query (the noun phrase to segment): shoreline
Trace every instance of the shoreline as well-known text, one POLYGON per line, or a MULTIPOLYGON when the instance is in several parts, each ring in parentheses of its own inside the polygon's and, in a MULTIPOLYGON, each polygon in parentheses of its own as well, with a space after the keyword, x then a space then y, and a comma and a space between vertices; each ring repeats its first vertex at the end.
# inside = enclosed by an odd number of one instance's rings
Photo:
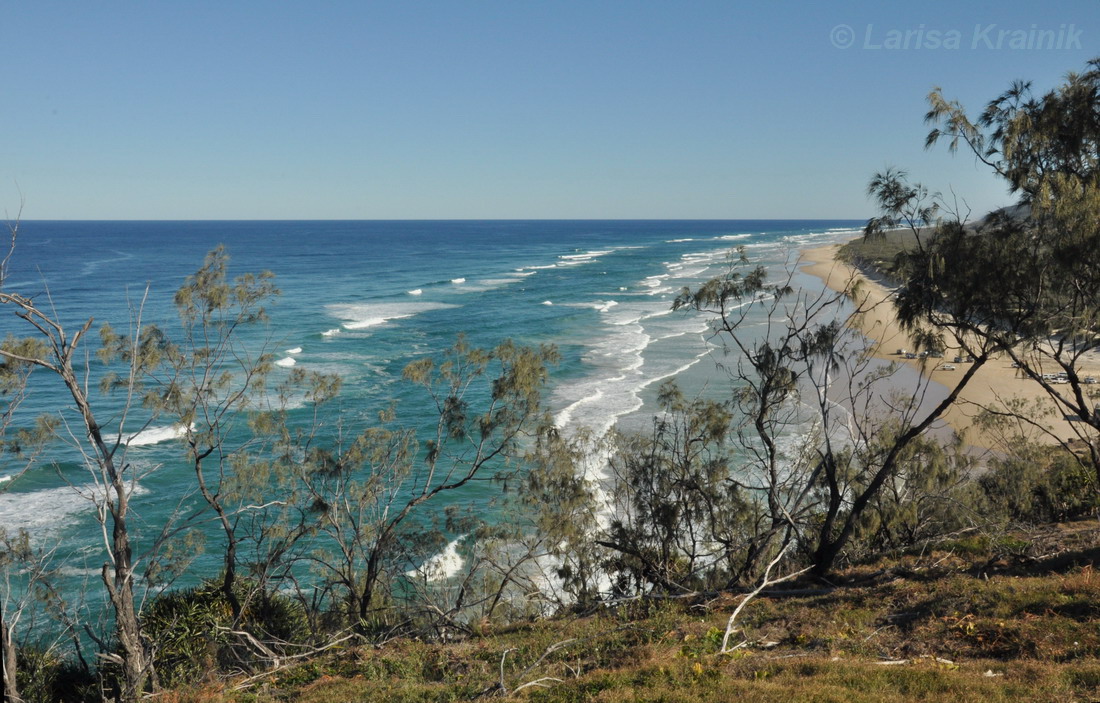
MULTIPOLYGON (((844 290, 850 280, 857 279, 861 282, 861 298, 858 303, 867 309, 858 330, 872 342, 872 357, 910 367, 925 377, 949 389, 954 387, 966 366, 966 362, 954 363, 952 359, 957 350, 948 347, 942 359, 906 359, 896 353, 902 349, 912 350, 914 345, 897 321, 890 298, 893 290, 836 257, 842 242, 806 248, 800 251, 799 271, 819 279, 831 290, 839 292, 844 290), (957 370, 944 370, 944 364, 954 365, 957 370)), ((1048 413, 1042 419, 1043 425, 1061 439, 1076 439, 1077 435, 1070 419, 1060 412, 1041 386, 1031 379, 1019 377, 1006 356, 998 355, 985 363, 960 393, 957 401, 941 417, 969 446, 982 450, 998 450, 1004 448, 1001 437, 996 433, 974 427, 974 421, 983 408, 1000 406, 1013 399, 1021 399, 1031 402, 1038 401, 1048 413)), ((1042 444, 1056 444, 1056 438, 1033 429, 1027 434, 1042 444)), ((1095 370, 1090 368, 1085 370, 1092 375, 1095 370)))

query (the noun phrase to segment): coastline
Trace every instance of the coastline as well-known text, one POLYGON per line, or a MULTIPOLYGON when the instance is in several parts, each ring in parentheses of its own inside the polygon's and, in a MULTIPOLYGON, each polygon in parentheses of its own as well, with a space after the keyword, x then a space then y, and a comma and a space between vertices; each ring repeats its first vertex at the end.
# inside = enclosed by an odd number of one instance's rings
MULTIPOLYGON (((852 279, 860 280, 861 290, 859 304, 868 309, 860 325, 860 332, 872 342, 872 357, 905 365, 945 387, 952 388, 964 370, 965 363, 953 363, 957 370, 943 370, 944 363, 950 364, 957 350, 946 349, 944 359, 906 359, 896 353, 900 349, 914 349, 914 344, 897 321, 890 299, 892 291, 882 284, 865 276, 860 270, 840 260, 837 253, 842 243, 801 249, 799 267, 802 272, 818 278, 831 290, 842 291, 852 279)), ((1061 413, 1040 385, 1031 379, 1019 377, 1007 357, 1000 355, 990 360, 977 372, 942 418, 970 446, 982 450, 1002 450, 1003 444, 998 433, 986 431, 974 426, 974 421, 983 408, 1001 406, 1014 398, 1039 403, 1046 412, 1042 422, 1058 439, 1077 438, 1070 420, 1061 413)), ((1039 443, 1054 444, 1057 440, 1048 434, 1032 430, 1029 434, 1039 443)), ((1094 373, 1097 369, 1088 368, 1087 372, 1094 373)))

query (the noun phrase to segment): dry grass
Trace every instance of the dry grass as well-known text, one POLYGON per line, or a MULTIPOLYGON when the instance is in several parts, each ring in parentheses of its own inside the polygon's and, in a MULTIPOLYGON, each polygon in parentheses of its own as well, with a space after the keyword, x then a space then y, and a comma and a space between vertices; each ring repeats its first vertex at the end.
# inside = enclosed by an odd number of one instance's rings
POLYGON ((574 701, 670 701, 805 702, 1000 701, 1063 702, 1100 700, 1100 577, 1091 566, 1099 531, 1095 521, 1050 527, 1021 541, 1043 551, 1037 559, 1019 550, 1013 559, 975 541, 957 543, 919 555, 897 555, 854 567, 841 575, 844 584, 827 594, 758 598, 745 610, 743 635, 753 643, 731 654, 718 654, 724 622, 738 601, 736 595, 694 604, 635 604, 587 618, 569 618, 508 627, 468 641, 447 645, 402 640, 380 648, 349 649, 281 673, 253 691, 211 698, 208 691, 189 699, 177 691, 172 701, 238 700, 265 703, 280 701, 457 701, 499 696, 501 656, 506 651, 504 684, 509 690, 546 676, 545 687, 531 685, 510 698, 555 703, 574 701), (530 669, 552 644, 574 639, 530 669))

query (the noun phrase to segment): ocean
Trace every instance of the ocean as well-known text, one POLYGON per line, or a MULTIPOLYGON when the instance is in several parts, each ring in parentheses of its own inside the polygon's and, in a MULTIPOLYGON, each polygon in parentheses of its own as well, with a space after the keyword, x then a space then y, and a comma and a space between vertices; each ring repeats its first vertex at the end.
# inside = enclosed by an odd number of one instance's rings
MULTIPOLYGON (((655 394, 662 381, 675 377, 688 394, 723 394, 729 385, 719 365, 728 361, 711 341, 706 316, 670 309, 676 294, 724 271, 736 246, 781 277, 801 247, 849 238, 863 225, 855 220, 732 220, 728 221, 335 221, 23 222, 4 288, 48 300, 62 320, 73 329, 90 318, 125 331, 143 298, 143 320, 171 328, 177 323, 171 295, 214 246, 224 244, 230 256, 230 274, 271 270, 281 291, 266 327, 244 338, 258 344, 268 338, 278 355, 277 376, 294 367, 340 375, 344 385, 338 401, 324 408, 322 421, 355 429, 373 422, 378 412, 394 403, 401 425, 427 427, 433 411, 400 377, 408 362, 442 351, 464 333, 472 346, 492 347, 507 337, 521 344, 554 343, 561 355, 545 397, 557 425, 565 432, 584 426, 601 433, 612 427, 644 430, 655 411, 655 394)), ((60 446, 16 481, 7 481, 16 464, 0 467, 0 527, 28 529, 39 545, 58 544, 70 577, 93 580, 103 559, 102 541, 87 494, 93 481, 73 454, 60 446)), ((191 476, 171 426, 140 427, 140 412, 122 434, 131 437, 129 458, 142 472, 132 505, 146 541, 169 514, 192 501, 191 476)), ((72 404, 59 383, 39 373, 21 410, 26 418, 72 404)), ((217 574, 217 549, 197 560, 181 586, 217 574)), ((453 498, 491 512, 493 490, 480 486, 453 498)), ((27 333, 22 322, 7 314, 0 318, 0 335, 27 333)), ((818 279, 796 274, 796 285, 820 286, 818 279)), ((110 412, 117 400, 97 399, 110 412)))

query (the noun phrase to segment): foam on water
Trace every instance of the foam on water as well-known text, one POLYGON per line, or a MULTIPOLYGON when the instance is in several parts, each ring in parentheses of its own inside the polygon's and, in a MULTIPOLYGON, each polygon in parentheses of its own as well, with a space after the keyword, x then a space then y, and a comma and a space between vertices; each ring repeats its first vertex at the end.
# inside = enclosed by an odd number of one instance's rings
MULTIPOLYGON (((95 515, 97 501, 102 501, 104 495, 100 487, 93 484, 81 486, 63 486, 24 492, 10 492, 0 493, 0 524, 13 532, 24 528, 34 536, 38 536, 66 529, 71 525, 73 519, 80 515, 95 515)), ((130 496, 144 495, 149 491, 140 485, 134 485, 130 496)))
POLYGON ((594 309, 595 310, 602 313, 608 311, 619 304, 617 301, 611 300, 599 301, 583 303, 570 303, 564 304, 570 307, 594 309))
POLYGON ((100 268, 108 264, 117 264, 134 258, 134 254, 120 251, 112 252, 117 255, 116 257, 93 260, 84 263, 82 271, 82 276, 88 276, 97 273, 100 268))
POLYGON ((582 404, 597 402, 603 398, 603 392, 597 385, 590 395, 580 397, 556 413, 554 417, 554 423, 555 427, 562 429, 573 426, 573 415, 575 410, 582 404))
POLYGON ((605 334, 589 342, 588 350, 582 357, 594 370, 587 378, 559 387, 554 396, 566 406, 555 416, 555 425, 563 429, 585 426, 601 436, 613 427, 618 418, 641 407, 642 401, 636 391, 642 381, 639 370, 644 364, 643 352, 652 340, 639 323, 617 324, 609 318, 605 334))
POLYGON ((429 311, 458 307, 452 304, 433 302, 380 302, 373 303, 329 304, 325 310, 335 318, 345 320, 343 328, 349 330, 358 330, 383 325, 389 321, 408 318, 429 311))
MULTIPOLYGON (((606 249, 594 250, 562 255, 558 256, 559 262, 554 266, 561 267, 569 267, 583 265, 597 260, 607 255, 621 250, 643 248, 635 246, 620 246, 606 249)), ((542 267, 531 266, 525 268, 530 269, 546 268, 542 267)))
POLYGON ((300 347, 296 347, 289 349, 285 350, 285 353, 290 354, 298 354, 302 353, 303 349, 300 347))
POLYGON ((527 275, 532 275, 536 272, 532 271, 527 274, 511 273, 505 273, 501 277, 489 278, 481 278, 470 281, 466 279, 461 279, 461 284, 451 281, 456 284, 452 287, 452 292, 466 294, 478 293, 490 291, 519 282, 527 275))
POLYGON ((413 578, 421 577, 430 582, 444 581, 460 573, 465 563, 464 559, 458 551, 458 547, 466 535, 462 535, 449 543, 440 553, 433 556, 418 567, 406 572, 406 576, 413 578))
POLYGON ((417 289, 409 290, 407 293, 412 296, 418 296, 422 295, 423 291, 422 289, 418 288, 417 289))
POLYGON ((79 567, 70 565, 66 565, 59 568, 57 571, 60 575, 71 577, 98 577, 101 573, 101 567, 79 567))
MULTIPOLYGON (((699 315, 668 318, 672 313, 671 303, 662 297, 684 285, 693 287, 718 271, 713 268, 728 259, 728 248, 682 253, 678 260, 663 262, 664 272, 646 276, 636 283, 647 296, 636 302, 601 301, 569 305, 597 309, 605 326, 603 333, 592 337, 586 342, 587 350, 582 357, 592 370, 585 378, 560 386, 555 390, 554 399, 561 409, 554 416, 555 425, 565 430, 585 425, 600 435, 612 428, 620 418, 642 408, 641 392, 654 384, 682 373, 699 363, 709 352, 702 338, 688 359, 647 359, 646 353, 653 341, 703 334, 710 326, 699 315)), ((752 235, 723 235, 723 237, 741 239, 752 235)))
POLYGON ((173 426, 154 427, 143 430, 128 437, 119 437, 117 441, 129 447, 135 447, 152 445, 171 440, 177 439, 183 437, 186 433, 187 429, 179 425, 171 425, 173 426))
POLYGON ((341 330, 340 328, 332 328, 320 333, 324 337, 331 337, 335 336, 339 334, 341 330))
POLYGON ((643 383, 638 388, 638 390, 643 390, 660 381, 677 376, 687 371, 696 365, 711 353, 708 349, 698 353, 695 357, 679 367, 652 375, 643 383))
POLYGON ((293 366, 296 364, 296 360, 292 357, 286 357, 273 362, 278 366, 288 368, 293 366))
POLYGON ((451 279, 451 283, 456 284, 461 284, 466 282, 466 278, 462 277, 458 278, 451 279))
POLYGON ((616 249, 607 249, 605 250, 597 250, 579 253, 563 255, 559 256, 559 259, 570 261, 585 261, 597 258, 612 253, 616 249))

